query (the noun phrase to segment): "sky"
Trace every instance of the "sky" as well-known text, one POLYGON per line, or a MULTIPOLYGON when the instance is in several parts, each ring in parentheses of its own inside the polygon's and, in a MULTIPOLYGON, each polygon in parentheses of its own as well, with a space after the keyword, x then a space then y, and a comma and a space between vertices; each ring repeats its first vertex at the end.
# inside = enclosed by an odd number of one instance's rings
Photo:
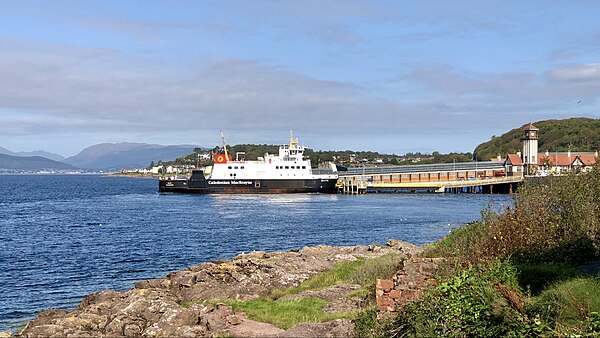
POLYGON ((480 143, 532 121, 578 117, 600 117, 600 1, 316 1, 123 0, 21 1, 0 0, 0 146, 15 151, 44 150, 70 157, 90 145, 107 142, 137 142, 163 144, 190 144, 208 147, 219 145, 221 129, 228 143, 286 144, 290 128, 303 145, 319 150, 367 150, 399 154, 410 152, 470 152, 480 143))

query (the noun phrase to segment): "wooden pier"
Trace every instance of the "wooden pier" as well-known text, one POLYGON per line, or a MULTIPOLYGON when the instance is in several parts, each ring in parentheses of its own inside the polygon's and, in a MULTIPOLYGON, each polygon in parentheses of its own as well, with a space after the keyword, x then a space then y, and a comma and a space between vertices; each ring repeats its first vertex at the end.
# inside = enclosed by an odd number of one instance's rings
POLYGON ((358 195, 361 194, 365 194, 367 191, 367 182, 360 180, 346 179, 338 180, 336 185, 338 189, 338 193, 358 195))
POLYGON ((469 162, 464 163, 394 166, 359 168, 350 168, 346 171, 339 172, 338 187, 339 192, 349 194, 358 194, 367 192, 426 192, 449 193, 512 193, 523 180, 523 176, 506 176, 506 172, 502 162, 469 162))

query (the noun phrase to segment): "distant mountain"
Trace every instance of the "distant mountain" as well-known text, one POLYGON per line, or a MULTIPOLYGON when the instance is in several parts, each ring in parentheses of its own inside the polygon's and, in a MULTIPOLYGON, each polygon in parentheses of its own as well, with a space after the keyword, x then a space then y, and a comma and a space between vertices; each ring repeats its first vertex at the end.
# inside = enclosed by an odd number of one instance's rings
POLYGON ((2 147, 0 147, 0 154, 4 154, 13 156, 26 157, 40 156, 49 159, 56 161, 62 161, 65 159, 63 156, 56 154, 48 152, 42 150, 26 152, 14 152, 2 147))
POLYGON ((39 156, 25 157, 8 155, 4 154, 0 154, 0 169, 21 170, 46 170, 44 169, 53 170, 73 170, 78 169, 73 166, 68 164, 52 160, 39 156))
MULTIPOLYGON (((561 120, 547 120, 532 122, 536 127, 540 129, 538 133, 539 137, 538 146, 539 152, 543 152, 547 151, 552 152, 558 151, 559 152, 570 150, 583 152, 600 150, 600 119, 582 118, 572 118, 561 120)), ((522 150, 522 143, 521 139, 523 132, 523 127, 518 127, 498 137, 492 137, 491 140, 481 144, 475 149, 474 154, 479 160, 488 160, 500 154, 504 157, 508 153, 515 153, 522 150)))
POLYGON ((7 149, 0 146, 0 154, 12 155, 15 154, 11 151, 7 149))
POLYGON ((153 161, 169 161, 194 152, 195 145, 182 145, 164 146, 155 144, 135 143, 125 142, 127 143, 105 143, 92 146, 85 149, 78 154, 68 158, 64 162, 81 168, 88 169, 118 170, 126 168, 135 168, 146 167, 153 161))

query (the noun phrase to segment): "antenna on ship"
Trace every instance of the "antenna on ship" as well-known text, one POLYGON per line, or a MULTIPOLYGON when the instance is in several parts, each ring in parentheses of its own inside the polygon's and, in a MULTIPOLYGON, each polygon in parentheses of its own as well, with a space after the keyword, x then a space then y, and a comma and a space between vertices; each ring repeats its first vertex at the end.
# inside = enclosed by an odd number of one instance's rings
POLYGON ((222 141, 223 147, 225 155, 226 163, 230 162, 229 161, 229 158, 227 149, 225 141, 223 132, 221 131, 220 130, 222 141))
POLYGON ((294 149, 297 147, 295 147, 298 143, 298 138, 295 139, 293 138, 292 129, 290 129, 290 143, 289 147, 290 149, 294 149))

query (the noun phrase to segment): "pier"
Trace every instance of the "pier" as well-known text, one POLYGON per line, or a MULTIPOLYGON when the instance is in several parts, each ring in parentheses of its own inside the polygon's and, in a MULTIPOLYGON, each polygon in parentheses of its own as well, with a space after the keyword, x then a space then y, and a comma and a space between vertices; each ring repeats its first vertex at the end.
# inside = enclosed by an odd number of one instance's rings
POLYGON ((507 172, 503 162, 489 161, 491 162, 477 162, 438 164, 353 168, 339 172, 338 185, 338 191, 348 194, 360 194, 363 188, 365 192, 427 192, 450 193, 512 193, 523 180, 523 176, 507 176, 507 172))

